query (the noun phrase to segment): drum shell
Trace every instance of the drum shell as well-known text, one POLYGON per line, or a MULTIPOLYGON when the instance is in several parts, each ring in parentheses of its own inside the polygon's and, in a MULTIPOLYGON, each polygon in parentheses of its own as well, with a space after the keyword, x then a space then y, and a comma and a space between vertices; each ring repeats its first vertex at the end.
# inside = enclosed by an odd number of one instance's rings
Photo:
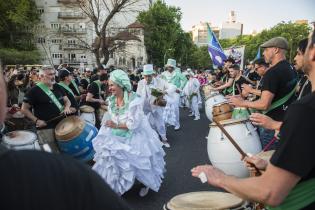
POLYGON ((214 95, 210 97, 208 97, 205 103, 205 110, 207 118, 211 121, 212 121, 213 116, 212 114, 213 106, 217 104, 222 103, 227 101, 224 97, 224 96, 220 94, 215 94, 217 95, 214 95))
POLYGON ((240 107, 235 107, 232 114, 232 118, 235 119, 249 119, 250 114, 248 110, 248 109, 240 107))
POLYGON ((213 113, 213 119, 217 120, 215 121, 220 121, 230 119, 232 118, 232 114, 233 108, 227 103, 221 103, 223 104, 218 104, 213 106, 212 115, 213 113))
MULTIPOLYGON (((209 158, 212 164, 216 167, 220 169, 229 175, 233 175, 239 177, 249 177, 249 171, 245 166, 241 159, 242 158, 239 152, 235 148, 232 144, 222 132, 218 126, 213 123, 210 127, 208 138, 207 150, 209 158)), ((226 130, 242 149, 246 153, 256 154, 261 151, 261 145, 258 134, 253 126, 249 121, 243 120, 227 120, 220 122, 226 130), (232 122, 230 123, 224 123, 226 122, 232 122)))
POLYGON ((86 122, 82 122, 84 126, 74 132, 71 133, 66 136, 60 136, 56 135, 57 141, 58 144, 61 152, 64 153, 68 154, 73 157, 82 161, 86 162, 92 159, 93 159, 95 153, 93 149, 92 140, 97 135, 98 131, 96 127, 90 123, 86 122))
POLYGON ((17 150, 40 150, 39 144, 38 142, 37 135, 34 133, 30 131, 22 130, 18 130, 16 131, 10 132, 3 136, 3 139, 2 144, 8 148, 10 149, 17 150), (16 135, 23 136, 23 139, 21 136, 21 141, 17 140, 18 139, 13 140, 13 138, 10 138, 10 135, 16 135))

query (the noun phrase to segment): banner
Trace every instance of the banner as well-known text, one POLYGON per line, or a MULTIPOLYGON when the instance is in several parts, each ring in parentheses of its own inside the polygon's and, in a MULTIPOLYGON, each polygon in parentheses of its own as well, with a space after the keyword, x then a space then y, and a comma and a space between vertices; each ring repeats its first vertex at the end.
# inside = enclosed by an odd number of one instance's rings
POLYGON ((240 68, 243 69, 244 65, 244 57, 245 49, 245 45, 241 45, 243 46, 233 46, 229 48, 224 49, 224 51, 225 55, 229 58, 230 57, 234 59, 236 64, 240 65, 240 68))

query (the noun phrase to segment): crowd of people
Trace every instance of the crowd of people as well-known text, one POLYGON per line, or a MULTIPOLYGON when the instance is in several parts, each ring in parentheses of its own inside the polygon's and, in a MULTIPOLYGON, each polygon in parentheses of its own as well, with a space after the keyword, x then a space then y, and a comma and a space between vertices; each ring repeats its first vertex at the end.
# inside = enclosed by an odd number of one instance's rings
MULTIPOLYGON (((41 148, 48 145, 53 154, 26 151, 20 152, 9 151, 2 147, 1 167, 9 167, 5 174, 9 177, 11 172, 18 179, 20 170, 26 175, 14 187, 18 188, 22 186, 30 191, 31 183, 26 181, 32 173, 36 175, 32 180, 40 177, 40 183, 47 187, 47 197, 38 203, 34 201, 28 203, 30 209, 51 203, 55 198, 49 199, 52 194, 63 188, 65 194, 70 193, 69 188, 83 180, 87 181, 69 198, 74 202, 75 198, 82 202, 81 210, 89 200, 104 206, 108 205, 101 196, 107 194, 113 198, 110 203, 117 202, 118 209, 129 208, 115 195, 122 195, 132 187, 137 179, 143 186, 138 195, 145 196, 151 190, 158 192, 165 174, 164 148, 171 148, 171 141, 167 137, 167 129, 173 126, 175 131, 180 130, 180 107, 188 108, 194 121, 200 120, 200 109, 202 102, 202 86, 208 86, 213 91, 219 91, 224 94, 233 107, 245 107, 254 125, 258 126, 261 143, 264 150, 277 150, 269 163, 255 156, 244 158, 250 169, 254 166, 264 172, 261 176, 245 179, 239 179, 229 176, 212 166, 198 166, 192 169, 192 175, 198 177, 201 172, 205 173, 209 184, 223 188, 246 200, 256 201, 273 206, 284 205, 296 187, 304 185, 304 193, 314 193, 315 164, 311 154, 314 144, 311 140, 312 124, 314 117, 314 98, 311 85, 314 79, 315 44, 314 31, 309 37, 300 41, 293 65, 284 57, 289 47, 287 40, 281 37, 274 37, 260 46, 264 49, 263 57, 248 63, 244 71, 231 57, 227 59, 223 67, 213 71, 204 71, 178 68, 174 59, 168 59, 167 64, 161 69, 157 69, 151 64, 144 65, 142 71, 136 72, 102 68, 93 69, 85 68, 83 72, 64 64, 56 69, 50 66, 44 66, 39 69, 5 69, 0 79, 0 97, 8 99, 0 102, 0 122, 4 121, 9 128, 6 132, 19 129, 12 119, 17 118, 24 124, 29 124, 32 130, 37 133, 38 140, 41 148), (96 120, 95 125, 99 130, 92 142, 95 153, 92 164, 92 170, 62 155, 55 136, 55 127, 68 115, 80 116, 82 106, 91 106, 96 120), (69 176, 79 170, 85 171, 66 186, 61 186, 60 176, 64 173, 69 176), (82 201, 83 188, 91 190, 87 202, 82 201), (47 181, 60 170, 52 182, 47 181), (42 172, 37 167, 41 166, 46 169, 42 172), (43 165, 47 158, 48 166, 43 165), (15 170, 16 166, 22 169, 15 170), (12 161, 11 167, 7 166, 12 161), (55 173, 49 173, 55 169, 55 173)), ((314 208, 315 199, 301 199, 297 206, 314 208)), ((74 209, 77 204, 65 201, 60 197, 60 209, 74 209)), ((30 195, 26 196, 28 190, 18 196, 26 203, 30 195)), ((33 195, 40 193, 37 187, 33 195)), ((8 197, 7 203, 14 199, 8 197)), ((9 187, 10 181, 3 186, 9 187)))

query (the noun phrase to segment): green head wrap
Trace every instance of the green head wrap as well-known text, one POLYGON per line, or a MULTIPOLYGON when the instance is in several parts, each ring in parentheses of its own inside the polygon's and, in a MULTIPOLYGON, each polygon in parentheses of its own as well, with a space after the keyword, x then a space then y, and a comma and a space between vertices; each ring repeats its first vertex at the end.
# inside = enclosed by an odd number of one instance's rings
POLYGON ((131 91, 132 87, 130 81, 130 80, 127 73, 122 70, 118 69, 110 73, 110 77, 109 79, 116 84, 122 88, 128 91, 128 92, 131 91))

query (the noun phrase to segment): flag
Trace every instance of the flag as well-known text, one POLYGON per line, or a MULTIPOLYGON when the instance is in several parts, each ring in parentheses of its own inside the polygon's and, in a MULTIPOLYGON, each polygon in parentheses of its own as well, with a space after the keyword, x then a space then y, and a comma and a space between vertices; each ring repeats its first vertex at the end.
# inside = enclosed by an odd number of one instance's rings
POLYGON ((222 48, 215 35, 207 23, 208 33, 208 51, 214 65, 219 66, 223 66, 225 60, 227 59, 222 48))
POLYGON ((255 60, 260 58, 261 56, 260 47, 259 47, 256 55, 255 60))

